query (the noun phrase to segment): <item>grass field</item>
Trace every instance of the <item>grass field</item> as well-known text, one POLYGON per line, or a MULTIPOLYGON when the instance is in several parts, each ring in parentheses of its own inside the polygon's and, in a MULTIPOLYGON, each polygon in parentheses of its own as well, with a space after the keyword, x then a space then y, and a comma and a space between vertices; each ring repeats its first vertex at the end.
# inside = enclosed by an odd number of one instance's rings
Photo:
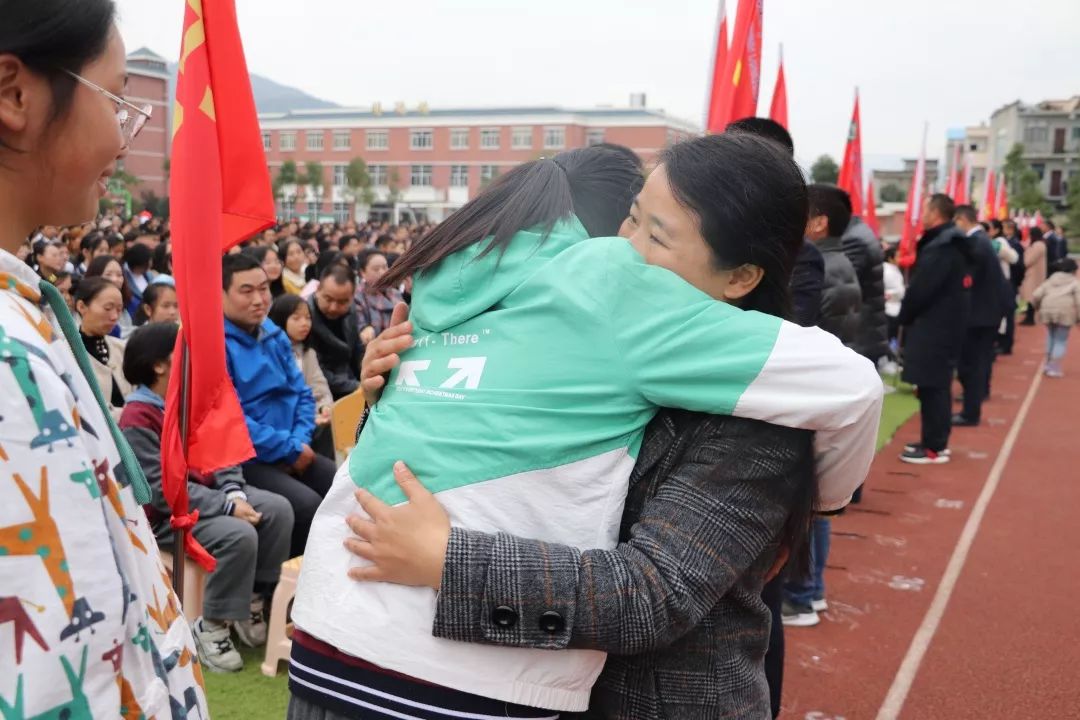
MULTIPOLYGON (((278 677, 268 678, 261 674, 262 652, 245 648, 241 648, 246 667, 242 672, 234 674, 205 673, 211 715, 214 720, 259 720, 284 718, 288 701, 287 678, 287 667, 285 663, 280 664, 278 677)), ((918 402, 908 386, 901 385, 896 391, 886 396, 878 440, 879 449, 889 442, 896 432, 918 409, 918 402)))

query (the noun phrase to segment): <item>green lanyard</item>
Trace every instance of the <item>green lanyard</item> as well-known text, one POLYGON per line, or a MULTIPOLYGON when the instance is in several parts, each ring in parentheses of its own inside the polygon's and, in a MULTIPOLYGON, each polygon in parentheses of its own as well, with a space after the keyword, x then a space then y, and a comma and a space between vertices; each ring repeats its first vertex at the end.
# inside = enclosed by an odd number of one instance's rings
POLYGON ((82 373, 93 393, 96 401, 101 410, 120 455, 122 468, 132 488, 136 502, 143 506, 151 502, 151 492, 144 474, 132 449, 116 423, 99 387, 88 356, 71 313, 63 297, 54 285, 43 280, 39 284, 39 289, 58 320, 60 327, 82 373))

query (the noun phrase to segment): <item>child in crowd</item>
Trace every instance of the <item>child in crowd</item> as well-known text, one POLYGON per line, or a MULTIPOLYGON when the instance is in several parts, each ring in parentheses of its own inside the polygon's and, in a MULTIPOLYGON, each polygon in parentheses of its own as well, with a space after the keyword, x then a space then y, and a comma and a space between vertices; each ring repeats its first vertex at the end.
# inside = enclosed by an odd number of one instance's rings
POLYGON ((1047 359, 1044 371, 1047 377, 1056 378, 1063 378, 1062 361, 1066 352, 1069 333, 1072 327, 1080 322, 1080 280, 1075 276, 1079 265, 1069 257, 1055 263, 1052 267, 1053 274, 1035 290, 1032 301, 1038 313, 1038 320, 1047 326, 1047 359))
MULTIPOLYGON (((270 595, 279 578, 281 564, 287 560, 294 519, 290 503, 281 496, 246 485, 240 468, 233 466, 206 476, 190 471, 188 479, 189 507, 200 514, 193 530, 194 537, 217 561, 217 569, 207 576, 202 615, 192 626, 200 658, 207 668, 216 672, 237 672, 243 668, 243 660, 232 642, 230 625, 243 644, 253 647, 265 644, 264 598, 270 595)), ((136 330, 129 339, 123 365, 124 374, 135 389, 127 398, 119 425, 132 448, 152 490, 152 502, 144 507, 160 546, 167 547, 175 541, 169 520, 170 510, 162 490, 161 436, 172 358, 179 327, 175 323, 150 323, 136 330)))

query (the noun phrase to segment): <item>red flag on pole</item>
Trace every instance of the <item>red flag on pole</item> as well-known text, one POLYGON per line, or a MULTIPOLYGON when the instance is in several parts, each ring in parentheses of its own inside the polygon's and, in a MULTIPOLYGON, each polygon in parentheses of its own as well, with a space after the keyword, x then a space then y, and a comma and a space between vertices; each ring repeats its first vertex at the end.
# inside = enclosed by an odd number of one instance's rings
POLYGON ((925 164, 927 127, 924 125, 924 134, 922 148, 912 180, 909 192, 903 230, 897 260, 899 266, 905 268, 911 267, 915 263, 917 242, 923 231, 922 213, 924 200, 925 184, 925 164))
POLYGON ((997 195, 994 208, 995 212, 994 217, 999 220, 1009 219, 1008 210, 1007 185, 1005 176, 1003 172, 998 181, 997 195))
POLYGON ((881 237, 879 220, 876 214, 876 204, 873 181, 872 177, 868 180, 865 201, 866 206, 865 221, 877 237, 881 237))
POLYGON ((957 168, 956 193, 954 200, 957 205, 970 203, 969 195, 971 170, 970 161, 965 159, 963 169, 957 168))
POLYGON ((721 90, 724 86, 725 73, 728 54, 728 35, 726 5, 726 0, 719 0, 718 23, 714 51, 714 60, 711 81, 710 96, 706 122, 706 131, 711 134, 722 133, 730 120, 722 116, 723 94, 721 90))
POLYGON ((962 143, 957 143, 954 149, 954 157, 949 172, 948 182, 945 194, 952 198, 956 204, 961 204, 958 198, 958 191, 961 179, 961 171, 960 167, 962 143))
POLYGON ((862 193, 863 174, 862 169, 860 108, 858 90, 856 90, 855 104, 844 154, 837 185, 850 194, 853 215, 861 217, 864 213, 862 193))
POLYGON ((717 119, 722 121, 720 131, 731 121, 756 115, 760 80, 761 45, 763 0, 741 0, 723 74, 714 91, 719 94, 717 119))
POLYGON ((781 44, 780 51, 780 59, 778 73, 770 108, 770 118, 782 126, 786 129, 788 128, 788 109, 786 91, 786 82, 783 58, 783 47, 781 44))
POLYGON ((996 200, 995 175, 993 169, 988 169, 986 181, 984 188, 984 197, 983 202, 980 208, 980 221, 988 221, 995 217, 995 204, 996 200))
POLYGON ((249 460, 254 454, 241 408, 226 367, 221 287, 221 256, 231 247, 274 224, 274 206, 269 176, 233 0, 187 0, 175 106, 170 185, 173 265, 182 323, 169 385, 162 440, 163 492, 172 510, 172 528, 185 533, 184 550, 208 570, 214 568, 214 560, 189 533, 199 514, 188 512, 188 469, 204 474, 249 460))

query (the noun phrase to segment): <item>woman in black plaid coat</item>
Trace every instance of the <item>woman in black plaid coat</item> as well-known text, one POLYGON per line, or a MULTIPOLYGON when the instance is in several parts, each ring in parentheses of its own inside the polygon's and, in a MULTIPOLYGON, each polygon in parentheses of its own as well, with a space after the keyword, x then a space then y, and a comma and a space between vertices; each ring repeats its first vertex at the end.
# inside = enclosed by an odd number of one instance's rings
MULTIPOLYGON (((437 502, 407 470, 398 474, 411 502, 391 509, 362 494, 362 504, 375 523, 351 522, 360 537, 349 541, 352 550, 375 564, 356 573, 363 578, 439 588, 433 635, 450 640, 527 648, 590 648, 610 653, 584 717, 620 720, 739 718, 757 720, 773 717, 764 669, 771 617, 760 595, 770 571, 793 547, 796 564, 805 564, 804 543, 816 496, 811 433, 748 420, 664 410, 650 423, 632 476, 617 549, 589 550, 498 534, 452 528, 437 502)), ((783 152, 755 147, 748 155, 726 156, 708 137, 671 147, 647 182, 621 231, 652 264, 664 265, 719 300, 782 316, 790 314, 789 279, 807 216, 806 188, 796 166, 783 152)), ((386 370, 372 361, 408 346, 394 346, 389 338, 373 343, 368 378, 386 370)))

